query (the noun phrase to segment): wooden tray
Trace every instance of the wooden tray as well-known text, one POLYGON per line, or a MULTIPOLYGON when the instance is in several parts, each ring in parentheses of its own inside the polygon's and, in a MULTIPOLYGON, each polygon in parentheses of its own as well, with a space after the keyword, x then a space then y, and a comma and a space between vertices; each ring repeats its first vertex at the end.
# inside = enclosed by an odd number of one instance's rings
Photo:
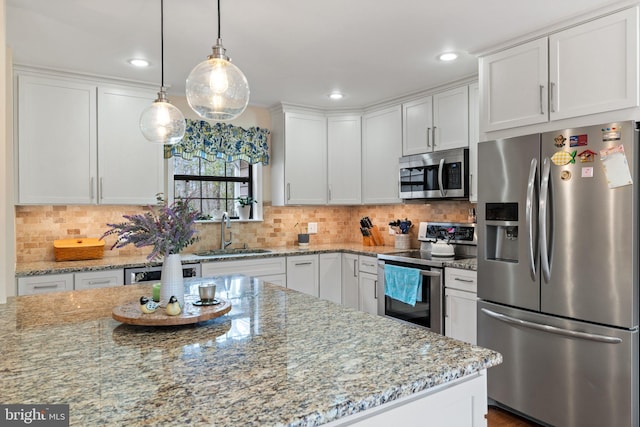
POLYGON ((153 326, 166 326, 192 324, 212 319, 223 315, 227 313, 231 310, 231 303, 227 300, 218 298, 222 303, 210 306, 195 306, 190 303, 188 313, 184 311, 176 316, 170 316, 166 314, 164 308, 160 307, 154 313, 146 314, 141 311, 139 302, 133 302, 123 305, 115 307, 112 312, 112 316, 115 320, 132 325, 153 326))

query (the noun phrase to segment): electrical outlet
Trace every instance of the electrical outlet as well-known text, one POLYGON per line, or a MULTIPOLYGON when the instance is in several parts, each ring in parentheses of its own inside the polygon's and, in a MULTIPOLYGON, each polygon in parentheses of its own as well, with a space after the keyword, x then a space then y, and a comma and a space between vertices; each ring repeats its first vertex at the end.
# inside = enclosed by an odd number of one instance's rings
POLYGON ((316 234, 318 231, 317 223, 315 222, 309 222, 308 225, 308 234, 316 234))

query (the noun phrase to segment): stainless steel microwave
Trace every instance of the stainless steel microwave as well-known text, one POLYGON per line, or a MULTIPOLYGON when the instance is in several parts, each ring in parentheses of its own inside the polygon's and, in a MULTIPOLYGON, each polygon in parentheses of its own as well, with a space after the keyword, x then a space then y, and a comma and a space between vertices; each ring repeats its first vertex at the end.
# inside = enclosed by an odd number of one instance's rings
POLYGON ((400 198, 405 199, 447 199, 468 200, 469 192, 469 148, 458 148, 442 151, 401 157, 399 162, 400 186, 400 198))

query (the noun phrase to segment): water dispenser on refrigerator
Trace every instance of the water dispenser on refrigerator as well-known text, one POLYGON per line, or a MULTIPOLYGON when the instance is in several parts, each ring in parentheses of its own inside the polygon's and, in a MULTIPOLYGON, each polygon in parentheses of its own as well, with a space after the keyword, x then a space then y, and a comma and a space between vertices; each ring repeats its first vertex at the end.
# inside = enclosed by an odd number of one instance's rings
POLYGON ((513 262, 518 262, 519 258, 518 243, 518 235, 519 231, 518 220, 518 203, 487 203, 485 211, 485 237, 486 258, 494 261, 513 262))

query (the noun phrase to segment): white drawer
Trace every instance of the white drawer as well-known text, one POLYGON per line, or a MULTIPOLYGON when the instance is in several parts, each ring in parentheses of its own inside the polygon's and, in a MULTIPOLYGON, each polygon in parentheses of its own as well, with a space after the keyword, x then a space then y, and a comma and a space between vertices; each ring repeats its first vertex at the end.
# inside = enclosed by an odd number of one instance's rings
POLYGON ((445 270, 445 287, 470 292, 477 293, 477 271, 453 268, 446 267, 445 270))
POLYGON ((377 274, 377 258, 375 257, 366 256, 360 255, 358 258, 359 267, 359 271, 368 273, 377 274))
POLYGON ((242 260, 203 262, 201 265, 201 273, 202 277, 206 277, 230 274, 242 274, 257 277, 261 276, 286 274, 286 261, 285 257, 271 257, 263 258, 242 260))
POLYGON ((30 295, 54 292, 63 291, 73 291, 74 276, 72 272, 67 274, 58 274, 24 277, 18 278, 18 295, 30 295))
POLYGON ((74 282, 74 288, 77 290, 119 286, 124 285, 124 269, 113 269, 115 270, 110 270, 75 273, 74 282))

